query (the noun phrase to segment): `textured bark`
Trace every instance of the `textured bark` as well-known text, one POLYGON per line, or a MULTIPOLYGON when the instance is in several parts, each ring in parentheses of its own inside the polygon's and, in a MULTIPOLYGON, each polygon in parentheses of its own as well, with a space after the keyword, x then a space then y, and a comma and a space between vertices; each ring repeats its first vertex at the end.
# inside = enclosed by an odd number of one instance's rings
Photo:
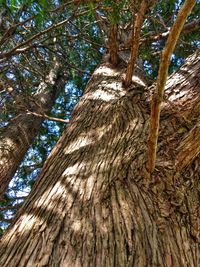
MULTIPOLYGON (((163 113, 161 113, 161 132, 156 169, 153 175, 154 180, 149 184, 145 167, 147 150, 146 146, 148 134, 149 120, 149 90, 137 89, 126 91, 122 85, 122 77, 125 73, 125 68, 112 68, 108 63, 104 62, 97 68, 88 84, 84 95, 74 110, 71 122, 48 158, 40 175, 37 180, 31 193, 17 216, 15 221, 1 240, 0 265, 6 267, 24 266, 94 267, 114 267, 174 266, 193 267, 199 266, 199 256, 198 215, 199 209, 198 195, 199 157, 195 158, 182 173, 176 167, 176 155, 174 145, 178 146, 197 120, 193 117, 185 131, 178 131, 183 128, 182 116, 185 111, 180 109, 180 114, 176 112, 174 106, 179 107, 182 93, 186 92, 187 104, 193 101, 192 94, 199 94, 199 80, 194 81, 199 74, 199 69, 195 69, 197 63, 194 58, 189 58, 190 65, 184 67, 191 72, 181 70, 179 74, 182 80, 182 84, 177 84, 177 73, 169 79, 166 91, 167 100, 163 105, 163 113), (194 85, 191 90, 190 84, 194 85)), ((195 111, 199 117, 200 110, 195 111)))
MULTIPOLYGON (((0 139, 0 198, 2 197, 6 190, 19 165, 23 159, 27 151, 32 143, 38 132, 44 119, 33 115, 28 110, 21 113, 13 119, 11 121, 5 128, 1 130, 0 139)), ((46 78, 46 81, 41 83, 36 94, 34 95, 32 103, 28 103, 29 109, 34 112, 42 113, 46 113, 50 111, 57 97, 61 90, 64 86, 64 81, 63 77, 59 77, 59 65, 57 62, 54 67, 46 78)))
POLYGON ((118 52, 118 43, 117 36, 118 26, 115 24, 111 26, 109 32, 109 37, 108 41, 109 49, 110 61, 112 65, 113 63, 113 66, 116 66, 117 65, 119 61, 118 52))
POLYGON ((188 16, 191 12, 197 0, 186 0, 182 6, 180 10, 177 15, 177 17, 171 29, 167 40, 164 48, 161 54, 159 69, 158 73, 156 89, 152 99, 151 109, 150 124, 150 129, 148 145, 148 170, 150 174, 154 171, 156 160, 157 145, 159 132, 160 123, 160 119, 161 105, 163 101, 164 91, 168 75, 168 71, 171 59, 172 54, 178 41, 181 31, 188 16))

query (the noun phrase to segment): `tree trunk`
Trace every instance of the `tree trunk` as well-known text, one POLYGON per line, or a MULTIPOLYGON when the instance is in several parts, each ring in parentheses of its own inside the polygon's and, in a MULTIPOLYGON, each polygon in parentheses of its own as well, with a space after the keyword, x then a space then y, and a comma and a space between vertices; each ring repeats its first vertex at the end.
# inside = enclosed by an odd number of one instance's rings
POLYGON ((145 167, 146 163, 149 115, 149 97, 151 90, 136 86, 126 92, 122 85, 122 77, 126 72, 122 67, 112 68, 107 62, 103 62, 95 71, 87 86, 85 93, 73 112, 72 121, 65 131, 45 163, 42 171, 36 182, 30 195, 16 217, 15 221, 5 234, 1 241, 0 265, 6 267, 22 266, 26 267, 45 266, 74 267, 109 267, 113 266, 122 267, 164 266, 168 267, 182 266, 195 267, 200 266, 198 245, 199 209, 198 194, 199 158, 197 153, 184 171, 177 166, 176 152, 181 153, 181 142, 190 134, 190 130, 197 120, 200 110, 191 105, 200 97, 199 82, 197 78, 199 74, 199 56, 195 55, 189 59, 185 66, 176 74, 169 78, 166 93, 167 100, 163 105, 163 112, 161 116, 161 131, 156 169, 150 180, 145 167), (180 149, 175 150, 180 144, 180 149))
POLYGON ((55 63, 54 69, 52 69, 44 82, 39 85, 37 93, 33 96, 32 103, 28 103, 29 109, 21 113, 13 119, 11 121, 2 131, 0 135, 0 198, 2 197, 6 190, 19 165, 23 159, 27 151, 32 143, 38 132, 44 119, 36 116, 30 113, 30 111, 45 114, 50 111, 55 102, 55 101, 61 90, 64 86, 64 81, 63 77, 60 77, 60 67, 58 63, 55 63))

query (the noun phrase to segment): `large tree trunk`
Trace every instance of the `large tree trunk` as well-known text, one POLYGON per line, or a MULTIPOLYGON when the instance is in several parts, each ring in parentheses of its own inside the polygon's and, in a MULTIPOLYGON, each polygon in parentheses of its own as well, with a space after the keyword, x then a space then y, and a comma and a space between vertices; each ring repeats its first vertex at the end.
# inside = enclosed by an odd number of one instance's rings
POLYGON ((16 220, 1 240, 0 265, 6 267, 22 266, 26 267, 45 266, 80 267, 108 267, 115 266, 119 267, 168 266, 182 266, 195 267, 200 266, 198 244, 199 240, 198 231, 199 224, 198 211, 198 194, 199 158, 197 152, 187 163, 188 167, 185 169, 177 164, 177 158, 184 146, 183 139, 190 135, 190 130, 197 120, 200 110, 194 107, 200 95, 198 75, 199 75, 199 57, 192 56, 178 74, 173 75, 169 80, 166 91, 167 100, 164 104, 161 119, 161 132, 156 170, 150 180, 146 168, 146 155, 148 134, 149 112, 149 90, 143 90, 137 86, 132 90, 126 91, 122 85, 122 77, 125 71, 122 67, 112 68, 108 63, 104 62, 97 68, 89 82, 84 95, 74 110, 71 124, 65 131, 44 165, 43 171, 35 184, 31 194, 18 214, 16 220), (176 151, 174 146, 181 146, 176 151))
POLYGON ((30 110, 34 113, 45 114, 49 112, 54 104, 56 99, 60 92, 64 87, 64 80, 62 76, 60 76, 60 64, 55 63, 54 68, 50 72, 45 81, 40 84, 37 91, 32 99, 32 103, 28 103, 29 110, 25 110, 13 119, 11 121, 1 132, 0 137, 0 198, 2 197, 6 190, 9 184, 19 165, 23 159, 27 151, 32 143, 38 132, 44 119, 36 116, 31 113, 30 114, 30 110))

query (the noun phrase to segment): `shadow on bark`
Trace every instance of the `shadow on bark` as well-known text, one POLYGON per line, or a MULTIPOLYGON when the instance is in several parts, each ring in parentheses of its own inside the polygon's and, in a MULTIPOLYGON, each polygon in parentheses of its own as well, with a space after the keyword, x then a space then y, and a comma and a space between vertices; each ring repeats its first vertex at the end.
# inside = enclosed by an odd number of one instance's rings
MULTIPOLYGON (((109 266, 195 266, 198 261, 198 244, 191 236, 190 221, 191 209, 185 196, 186 191, 180 190, 182 185, 185 190, 184 178, 187 173, 176 176, 176 171, 172 165, 158 165, 154 175, 154 179, 150 185, 145 175, 146 149, 146 143, 148 132, 148 113, 146 109, 148 100, 137 90, 124 91, 120 80, 124 70, 114 70, 104 64, 97 69, 89 83, 85 94, 75 109, 70 126, 65 131, 45 163, 42 173, 38 178, 29 197, 18 214, 14 223, 2 239, 1 259, 0 263, 5 266, 109 266), (175 193, 177 188, 180 195, 175 193), (172 196, 176 199, 172 203, 172 196)), ((199 170, 192 167, 190 171, 196 177, 199 170)), ((166 132, 171 133, 173 126, 172 122, 166 132)), ((197 215, 196 207, 193 208, 193 215, 197 215)), ((197 201, 197 195, 193 194, 194 201, 197 201)))

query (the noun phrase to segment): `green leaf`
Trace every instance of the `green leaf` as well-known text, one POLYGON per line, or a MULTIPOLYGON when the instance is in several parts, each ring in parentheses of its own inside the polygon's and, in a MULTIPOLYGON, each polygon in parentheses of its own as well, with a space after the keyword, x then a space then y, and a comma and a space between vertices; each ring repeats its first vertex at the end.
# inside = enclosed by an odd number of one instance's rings
POLYGON ((92 16, 94 15, 94 5, 93 1, 89 1, 88 6, 89 10, 89 14, 87 15, 92 16))
POLYGON ((17 5, 17 1, 15 0, 10 0, 10 6, 9 4, 10 9, 12 12, 16 11, 19 7, 17 5))
POLYGON ((39 0, 38 3, 41 7, 46 8, 48 5, 48 1, 44 0, 39 0))
POLYGON ((35 8, 37 12, 36 19, 35 18, 36 24, 36 26, 41 26, 43 21, 44 21, 44 17, 45 17, 44 13, 42 9, 38 4, 35 8))

